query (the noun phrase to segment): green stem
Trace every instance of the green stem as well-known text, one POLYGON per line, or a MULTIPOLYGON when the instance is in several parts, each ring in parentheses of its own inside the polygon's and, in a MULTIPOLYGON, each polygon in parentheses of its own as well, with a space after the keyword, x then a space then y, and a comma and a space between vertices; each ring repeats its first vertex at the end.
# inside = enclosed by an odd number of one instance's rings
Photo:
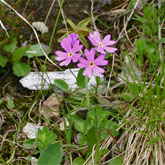
MULTIPOLYGON (((86 95, 86 105, 88 109, 89 111, 90 109, 90 100, 89 96, 88 83, 88 77, 85 76, 85 81, 86 95)), ((88 115, 84 123, 83 130, 82 138, 80 144, 81 148, 83 144, 85 139, 85 135, 87 131, 88 124, 89 120, 88 122, 88 115)))
POLYGON ((88 82, 88 77, 86 75, 85 79, 85 83, 86 93, 86 104, 88 108, 89 110, 90 108, 90 100, 89 95, 88 82))
POLYGON ((95 108, 95 125, 96 123, 95 129, 96 143, 96 148, 95 161, 95 165, 97 165, 99 160, 99 151, 100 141, 99 128, 98 123, 97 112, 95 108))

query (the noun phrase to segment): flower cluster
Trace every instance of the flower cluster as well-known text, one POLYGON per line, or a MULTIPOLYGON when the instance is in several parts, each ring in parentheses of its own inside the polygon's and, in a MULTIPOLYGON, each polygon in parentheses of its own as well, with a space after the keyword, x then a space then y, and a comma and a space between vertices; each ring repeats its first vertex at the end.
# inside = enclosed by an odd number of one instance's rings
POLYGON ((60 66, 65 66, 69 65, 71 61, 75 63, 79 61, 78 65, 76 65, 80 68, 85 68, 83 75, 88 77, 91 78, 93 74, 96 76, 101 76, 99 75, 103 73, 106 71, 102 68, 98 66, 106 66, 108 63, 108 61, 104 59, 106 55, 106 52, 113 53, 118 50, 117 49, 117 48, 110 47, 110 46, 115 44, 115 41, 111 40, 111 35, 106 35, 102 41, 99 32, 95 31, 95 32, 89 34, 88 38, 92 44, 92 45, 96 47, 95 49, 93 48, 90 49, 92 50, 85 49, 84 52, 85 57, 86 58, 82 57, 82 53, 80 53, 83 47, 78 39, 78 35, 74 33, 68 35, 68 37, 63 39, 61 42, 61 46, 65 51, 66 52, 59 51, 59 50, 54 53, 58 56, 55 58, 57 61, 61 61, 60 66), (101 54, 99 56, 95 57, 96 53, 96 51, 101 54))

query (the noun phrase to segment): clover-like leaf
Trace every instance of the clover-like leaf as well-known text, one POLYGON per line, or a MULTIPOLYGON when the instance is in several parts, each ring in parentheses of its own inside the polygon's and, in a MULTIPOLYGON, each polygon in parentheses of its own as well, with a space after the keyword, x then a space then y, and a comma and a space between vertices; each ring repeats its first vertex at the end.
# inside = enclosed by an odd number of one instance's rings
POLYGON ((30 66, 20 61, 13 63, 13 71, 16 76, 21 77, 27 75, 30 71, 31 70, 30 66))

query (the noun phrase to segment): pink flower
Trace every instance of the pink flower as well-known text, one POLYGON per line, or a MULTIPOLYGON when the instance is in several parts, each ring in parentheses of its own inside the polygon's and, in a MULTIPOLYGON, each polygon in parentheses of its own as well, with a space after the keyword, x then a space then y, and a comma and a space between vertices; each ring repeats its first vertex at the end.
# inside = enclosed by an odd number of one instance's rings
POLYGON ((90 79, 92 76, 93 73, 96 76, 101 76, 99 75, 103 73, 106 71, 102 68, 98 67, 99 66, 104 66, 108 64, 108 61, 103 59, 105 58, 105 54, 103 54, 99 56, 95 59, 95 50, 93 47, 89 52, 88 49, 84 49, 86 50, 84 52, 87 59, 87 60, 81 57, 79 59, 80 63, 77 66, 80 68, 85 68, 84 72, 83 73, 84 76, 88 76, 90 79))
POLYGON ((80 41, 78 39, 77 41, 78 35, 76 39, 76 34, 74 35, 75 34, 72 34, 68 35, 68 38, 64 38, 61 42, 61 46, 66 52, 59 51, 59 50, 54 53, 59 57, 54 58, 58 61, 63 61, 60 64, 60 66, 65 66, 69 65, 72 60, 74 63, 77 62, 80 57, 81 57, 81 53, 78 53, 78 51, 80 51, 82 49, 83 45, 80 45, 80 41))
POLYGON ((74 33, 68 35, 68 39, 70 40, 72 46, 78 39, 78 35, 74 33))
POLYGON ((111 39, 111 35, 106 35, 102 41, 101 38, 99 31, 98 33, 98 31, 94 31, 92 35, 92 33, 89 34, 88 38, 91 42, 93 45, 97 47, 96 50, 96 51, 101 53, 106 54, 105 50, 106 51, 110 53, 114 53, 116 50, 117 52, 117 48, 113 48, 108 46, 116 44, 115 43, 115 41, 111 40, 109 39, 111 39))

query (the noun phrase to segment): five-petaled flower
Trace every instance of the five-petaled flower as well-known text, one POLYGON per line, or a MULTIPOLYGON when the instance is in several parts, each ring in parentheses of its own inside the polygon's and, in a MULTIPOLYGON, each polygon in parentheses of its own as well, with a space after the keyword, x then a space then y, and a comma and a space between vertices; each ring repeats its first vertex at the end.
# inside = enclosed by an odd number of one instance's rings
POLYGON ((92 35, 92 33, 89 34, 88 38, 91 42, 93 45, 97 47, 96 50, 98 52, 104 54, 106 54, 105 50, 106 51, 110 53, 113 53, 118 50, 116 49, 118 48, 108 47, 115 44, 115 41, 111 40, 109 39, 111 39, 111 35, 106 35, 102 41, 101 38, 99 31, 98 33, 98 31, 94 31, 92 35))
POLYGON ((58 65, 62 66, 66 66, 69 65, 72 60, 74 63, 78 61, 78 59, 82 56, 80 55, 82 54, 77 52, 80 51, 83 47, 83 45, 80 45, 80 40, 79 42, 78 37, 77 35, 73 33, 73 34, 68 35, 68 37, 63 39, 61 42, 61 46, 66 52, 59 51, 59 50, 54 53, 58 56, 55 59, 58 61, 63 61, 58 65))
POLYGON ((80 68, 85 68, 84 72, 83 70, 83 75, 85 76, 89 76, 87 77, 91 78, 93 73, 95 76, 99 76, 106 71, 102 68, 98 67, 99 66, 104 66, 108 64, 108 61, 103 59, 106 57, 105 56, 105 54, 99 55, 95 60, 95 50, 93 47, 89 52, 88 49, 85 49, 84 54, 85 52, 86 59, 85 59, 81 57, 79 59, 80 63, 77 66, 80 68))

